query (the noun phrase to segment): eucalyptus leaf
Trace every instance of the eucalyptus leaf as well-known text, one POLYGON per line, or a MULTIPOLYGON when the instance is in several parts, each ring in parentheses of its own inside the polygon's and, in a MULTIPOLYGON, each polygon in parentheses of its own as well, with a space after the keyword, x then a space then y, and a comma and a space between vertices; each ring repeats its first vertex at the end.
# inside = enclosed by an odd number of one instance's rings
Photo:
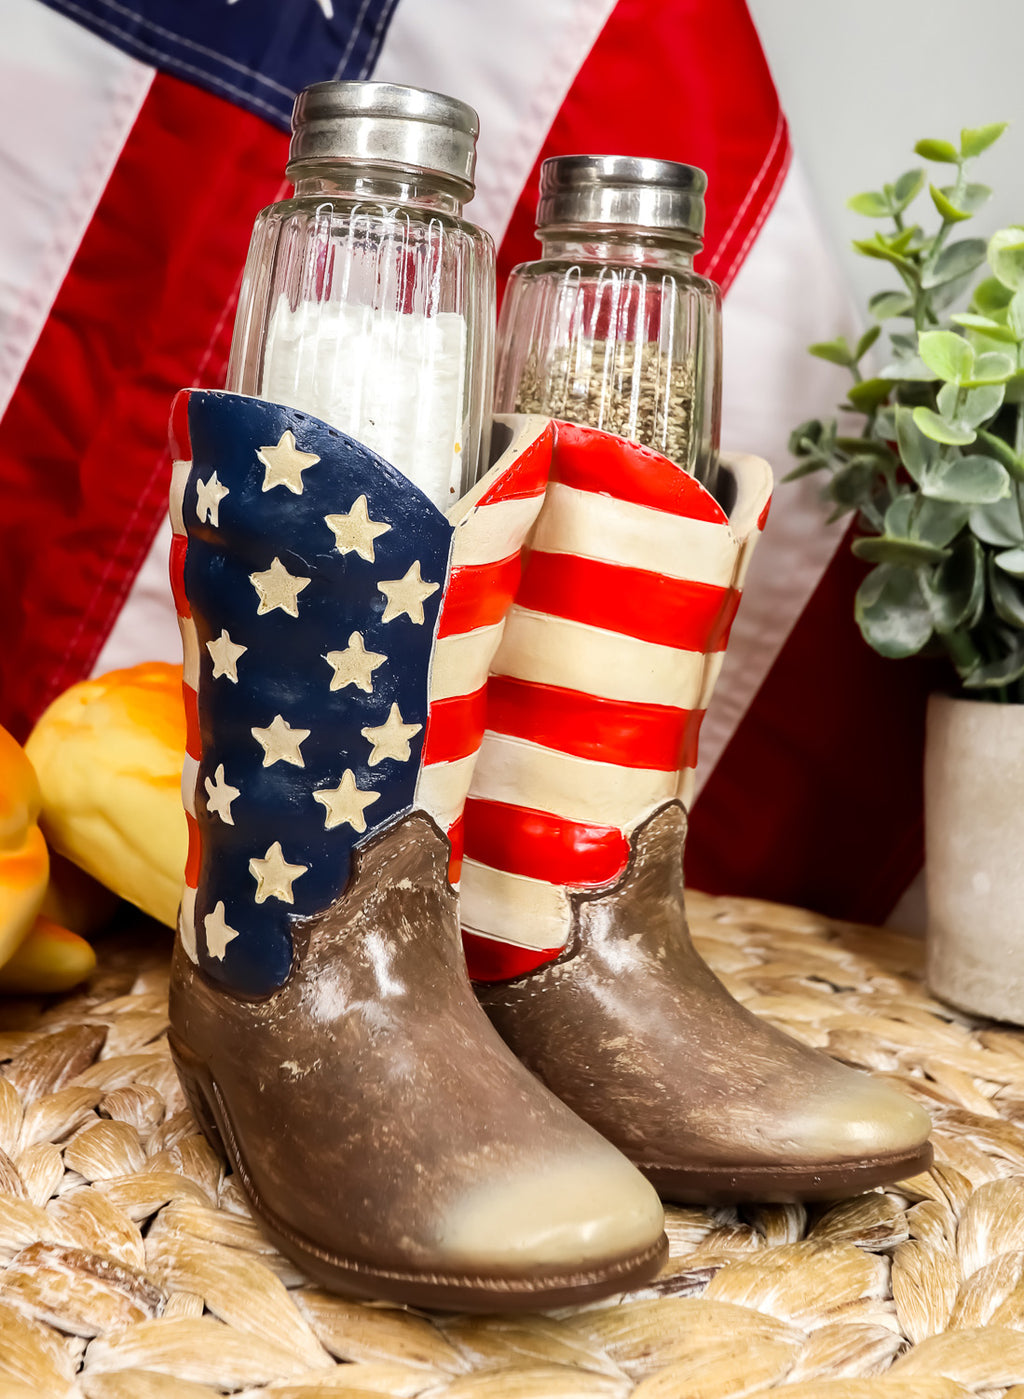
POLYGON ((893 212, 892 204, 887 196, 883 193, 875 191, 868 191, 851 197, 847 201, 847 207, 854 212, 868 217, 879 218, 889 217, 893 212))
POLYGON ((1004 572, 1018 578, 1024 578, 1024 547, 1016 547, 995 555, 993 561, 996 566, 1004 572))
POLYGON ((934 382, 938 376, 917 355, 901 357, 894 360, 879 371, 879 377, 888 380, 911 380, 915 382, 927 383, 934 382))
POLYGON ((989 559, 988 582, 989 594, 995 611, 1002 621, 1015 628, 1024 630, 1024 586, 1014 578, 996 568, 994 560, 989 559))
POLYGON ((1017 341, 1024 340, 1024 287, 1016 291, 1007 309, 1007 328, 1017 341))
POLYGON ((873 569, 859 587, 855 600, 855 618, 865 640, 879 653, 890 658, 902 658, 920 652, 930 639, 934 630, 929 607, 914 569, 886 564, 873 569))
POLYGON ((901 406, 895 410, 895 423, 897 443, 901 457, 908 471, 914 480, 919 483, 923 472, 939 459, 940 451, 934 440, 926 436, 915 423, 912 409, 901 406))
POLYGON ((960 153, 963 158, 974 158, 990 147, 1002 134, 1006 129, 1009 123, 1003 122, 989 124, 976 128, 965 128, 961 130, 960 153))
POLYGON ((1024 531, 1016 498, 1012 495, 990 504, 971 508, 969 519, 970 528, 975 535, 987 544, 1003 548, 1011 548, 1024 543, 1024 531))
POLYGON ((881 334, 881 327, 876 325, 865 331, 858 340, 854 352, 854 359, 858 362, 876 342, 881 334))
POLYGON ((970 689, 1003 688, 1024 676, 1024 640, 1008 648, 1002 657, 977 667, 963 678, 964 687, 970 689))
POLYGON ((916 276, 917 268, 913 262, 899 253, 893 251, 889 245, 880 239, 877 234, 874 239, 860 240, 854 240, 852 245, 855 250, 868 257, 886 261, 912 276, 916 276))
POLYGON ((973 274, 967 273, 932 289, 930 295, 931 308, 933 312, 947 309, 961 300, 970 288, 973 274))
POLYGON ((862 502, 869 495, 878 472, 877 464, 870 458, 858 457, 835 472, 828 489, 828 495, 840 509, 841 513, 862 508, 862 502))
POLYGON ((918 567, 938 563, 949 557, 949 550, 931 545, 924 541, 907 538, 885 537, 867 537, 855 539, 851 547, 855 556, 871 563, 918 567))
POLYGON ((988 317, 972 313, 959 313, 951 316, 952 322, 964 328, 970 332, 981 332, 987 339, 1014 344, 1019 337, 1009 325, 1003 324, 988 317))
POLYGON ((931 139, 922 139, 915 144, 914 149, 915 153, 925 159, 937 162, 953 164, 959 164, 960 156, 955 147, 948 141, 931 139))
POLYGON ((940 188, 933 184, 929 188, 929 192, 936 208, 944 220, 949 223, 954 223, 970 219, 973 215, 968 211, 958 208, 940 188))
POLYGON ((999 409, 1003 401, 1005 391, 1003 384, 991 384, 972 389, 964 394, 957 417, 958 422, 968 427, 976 428, 991 418, 999 409))
POLYGON ((908 293, 896 291, 886 291, 874 295, 870 299, 868 305, 870 313, 880 322, 895 317, 905 315, 913 309, 913 299, 908 293))
POLYGON ((1007 469, 1011 476, 1020 479, 1024 473, 1024 465, 1018 457, 1009 443, 1002 439, 986 431, 979 431, 977 437, 979 444, 984 447, 988 455, 993 456, 1007 469))
MULTIPOLYGON (((917 538, 942 549, 950 544, 967 524, 970 508, 963 503, 942 501, 920 495, 913 502, 912 518, 909 522, 910 537, 917 538)), ((885 523, 888 528, 888 516, 885 523)))
POLYGON ((887 465, 895 466, 897 462, 896 455, 886 441, 882 441, 869 437, 851 437, 841 436, 836 438, 835 445, 838 450, 853 455, 863 454, 871 457, 887 465))
POLYGON ((831 341, 814 343, 808 347, 808 353, 816 357, 847 368, 855 362, 853 354, 844 336, 831 341))
POLYGON ((911 517, 915 503, 915 497, 909 491, 897 496, 891 501, 884 515, 884 532, 887 537, 908 540, 912 538, 911 517))
POLYGON ((963 628, 968 630, 977 624, 984 603, 985 589, 984 555, 982 547, 977 540, 968 536, 958 542, 951 554, 934 572, 923 580, 923 591, 928 601, 935 630, 942 636, 963 628))
POLYGON ((984 315, 993 315, 1004 309, 1012 299, 1013 291, 1002 283, 997 277, 991 276, 982 280, 975 289, 971 304, 973 309, 984 315))
POLYGON ((987 385, 1004 384, 1015 371, 1015 361, 1008 355, 1002 352, 992 351, 976 356, 973 368, 960 382, 971 388, 987 385))
POLYGON ((991 188, 982 184, 969 184, 964 185, 958 190, 953 186, 941 186, 941 192, 957 209, 970 215, 974 214, 991 198, 992 192, 991 188))
POLYGON ((971 377, 974 367, 975 355, 972 347, 964 337, 952 331, 922 331, 918 337, 918 346, 921 359, 940 379, 957 384, 963 383, 971 377))
POLYGON ((1007 473, 1000 463, 991 458, 980 455, 940 460, 925 471, 921 479, 921 491, 929 498, 972 505, 990 504, 1007 495, 1010 489, 1010 481, 1007 473))
POLYGON ((895 212, 902 212, 914 200, 924 187, 926 178, 925 171, 921 168, 916 168, 905 172, 897 178, 892 188, 891 202, 895 212))
POLYGON ((1024 372, 1017 371, 1008 378, 1004 386, 1004 402, 1008 404, 1024 404, 1024 372))
POLYGON ((878 377, 864 380, 851 386, 847 391, 847 398, 851 406, 856 410, 863 413, 871 413, 882 403, 886 401, 892 391, 892 383, 887 379, 878 377))
POLYGON ((916 425, 925 435, 940 443, 951 445, 968 445, 975 440, 976 432, 972 429, 948 422, 931 409, 920 406, 913 409, 913 418, 916 425))
POLYGON ((986 259, 986 244, 984 240, 971 238, 952 243, 942 250, 930 273, 922 277, 921 285, 926 288, 935 287, 974 272, 986 259))
POLYGON ((1014 226, 999 230, 991 237, 988 247, 988 260, 998 280, 1006 287, 1016 292, 1024 283, 1024 227, 1014 226))
POLYGON ((955 383, 944 383, 938 392, 936 399, 936 404, 939 415, 947 422, 957 421, 962 389, 955 383))

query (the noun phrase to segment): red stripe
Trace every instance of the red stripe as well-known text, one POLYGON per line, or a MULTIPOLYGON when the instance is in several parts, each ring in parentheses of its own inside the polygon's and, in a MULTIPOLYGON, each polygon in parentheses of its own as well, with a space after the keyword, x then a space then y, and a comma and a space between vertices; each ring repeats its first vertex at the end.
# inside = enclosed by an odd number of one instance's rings
POLYGON ((198 696, 196 690, 186 683, 182 683, 182 689, 186 726, 185 749, 187 755, 197 761, 201 756, 201 737, 198 707, 198 696))
POLYGON ((579 490, 605 494, 617 499, 689 518, 721 524, 727 523, 727 516, 706 489, 677 465, 651 449, 607 435, 599 435, 573 424, 559 421, 551 474, 552 479, 579 490))
POLYGON ((465 857, 511 874, 517 874, 555 884, 581 887, 605 884, 617 878, 625 870, 629 855, 629 843, 618 828, 573 822, 542 811, 470 797, 466 803, 465 857))
POLYGON ((551 961, 561 953, 562 949, 530 949, 488 938, 463 929, 462 936, 470 978, 475 981, 490 982, 522 976, 551 961))
POLYGON ((438 636, 443 637, 460 634, 497 623, 503 619, 515 594, 522 572, 521 552, 493 564, 459 566, 452 569, 442 607, 438 636))
POLYGON ((773 497, 769 496, 758 518, 757 525, 757 529, 763 532, 768 519, 773 497))
POLYGON ((471 755, 479 749, 485 725, 486 709, 486 686, 471 694, 434 701, 430 703, 423 748, 423 764, 431 764, 454 761, 471 755))
POLYGON ((516 460, 512 468, 481 496, 478 505, 488 505, 510 500, 530 498, 543 494, 547 484, 554 433, 550 423, 524 450, 516 460))
POLYGON ((184 572, 188 541, 187 536, 173 533, 169 553, 169 572, 171 589, 178 615, 185 619, 191 619, 190 605, 185 591, 184 572))
POLYGON ((517 736, 558 751, 583 758, 635 768, 673 771, 684 765, 684 755, 694 744, 688 737, 689 730, 698 729, 702 713, 667 706, 610 700, 568 689, 500 676, 489 678, 486 727, 496 733, 517 736))
POLYGON ((668 3, 664 0, 619 0, 576 77, 549 132, 508 227, 497 258, 500 286, 513 265, 539 256, 533 234, 539 165, 547 157, 587 150, 687 161, 705 170, 709 178, 704 248, 697 267, 713 265, 714 279, 727 288, 743 261, 752 237, 775 198, 788 161, 789 145, 771 77, 744 0, 717 0, 713 3, 668 3))
POLYGON ((461 815, 447 832, 451 847, 448 872, 449 883, 454 886, 460 881, 462 867, 464 843, 464 819, 461 815))
POLYGON ((5 511, 0 590, 22 602, 6 616, 0 659, 0 721, 22 738, 36 715, 60 690, 89 673, 165 513, 171 471, 166 429, 172 396, 184 383, 222 384, 234 295, 256 211, 280 190, 288 140, 259 119, 178 79, 157 74, 4 417, 0 441, 0 493, 5 511))
POLYGON ((185 388, 176 394, 172 402, 169 426, 169 446, 173 460, 190 460, 192 455, 190 436, 188 411, 191 391, 185 388))
POLYGON ((724 650, 740 598, 739 591, 709 584, 671 578, 643 570, 575 556, 534 551, 529 555, 516 600, 517 606, 682 650, 706 652, 724 650))
POLYGON ((201 843, 199 827, 196 818, 190 813, 185 811, 188 833, 188 845, 185 872, 185 884, 190 888, 196 888, 198 884, 201 858, 201 843))

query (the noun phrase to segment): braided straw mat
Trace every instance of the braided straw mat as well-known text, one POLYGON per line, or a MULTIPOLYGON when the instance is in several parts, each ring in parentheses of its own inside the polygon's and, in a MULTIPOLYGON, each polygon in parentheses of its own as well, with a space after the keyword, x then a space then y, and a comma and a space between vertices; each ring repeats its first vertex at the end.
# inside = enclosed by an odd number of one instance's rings
POLYGON ((8 1000, 0 1008, 0 1399, 192 1399, 225 1393, 286 1399, 360 1399, 383 1395, 448 1399, 730 1399, 777 1390, 788 1399, 951 1399, 968 1394, 1024 1399, 1024 1035, 973 1019, 934 1002, 920 984, 920 943, 776 905, 692 895, 689 906, 698 947, 739 999, 796 1036, 907 1087, 935 1116, 936 1167, 896 1188, 808 1211, 799 1206, 667 1210, 672 1256, 661 1278, 644 1290, 574 1311, 514 1318, 432 1315, 341 1300, 313 1287, 261 1237, 234 1182, 198 1134, 178 1088, 165 1043, 168 941, 154 926, 103 941, 100 970, 84 990, 48 1003, 8 1000))

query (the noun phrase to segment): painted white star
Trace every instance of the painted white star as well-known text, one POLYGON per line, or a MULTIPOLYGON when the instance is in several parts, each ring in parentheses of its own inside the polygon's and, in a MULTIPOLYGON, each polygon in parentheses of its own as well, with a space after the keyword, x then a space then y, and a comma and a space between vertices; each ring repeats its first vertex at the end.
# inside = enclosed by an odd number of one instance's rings
POLYGON ((251 573, 249 577, 260 599, 256 615, 264 615, 279 608, 294 618, 298 616, 297 595, 310 584, 311 579, 290 574, 279 558, 275 557, 268 571, 251 573))
POLYGON ((231 809, 232 801, 240 795, 240 790, 226 782, 224 764, 219 764, 216 770, 214 781, 207 777, 204 783, 207 795, 207 811, 215 814, 225 823, 234 825, 231 809))
POLYGON ((297 449, 294 434, 286 429, 275 446, 262 446, 256 451, 257 458, 266 468, 262 489, 265 493, 278 486, 284 486, 294 494, 302 494, 304 489, 302 474, 304 470, 320 461, 320 456, 297 449))
POLYGON ((252 727, 251 732, 254 738, 264 747, 265 753, 262 766, 268 767, 279 761, 284 761, 301 768, 305 766, 300 750, 301 743, 308 737, 311 731, 291 727, 279 713, 266 728, 252 727))
POLYGON ((226 629, 222 629, 219 637, 205 643, 213 662, 213 678, 226 677, 233 683, 238 683, 237 660, 248 650, 246 646, 234 643, 226 629))
POLYGON ((361 733, 373 746, 373 750, 368 760, 368 766, 375 766, 384 760, 390 758, 399 761, 408 761, 411 755, 410 739, 421 730, 422 724, 404 724, 398 704, 392 703, 388 719, 382 726, 362 728, 361 733))
POLYGON ((342 555, 354 552, 367 562, 375 562, 374 539, 392 529, 388 524, 371 520, 368 515, 366 494, 358 496, 348 514, 333 514, 324 517, 325 522, 335 535, 336 548, 342 555))
POLYGON ((208 953, 212 957, 223 961, 227 945, 241 934, 225 922, 225 903, 219 900, 211 914, 206 915, 204 919, 204 928, 208 953))
POLYGON ((219 502, 229 494, 229 489, 220 483, 215 470, 207 481, 197 480, 197 491, 196 512, 200 522, 205 523, 209 520, 215 527, 219 527, 219 502))
POLYGON ((291 864, 285 860, 280 842, 276 841, 269 847, 263 859, 252 858, 249 863, 249 870, 258 883, 254 902, 261 903, 271 897, 290 904, 294 902, 292 887, 293 882, 310 868, 305 865, 291 864))
POLYGON ((314 790, 313 797, 326 808, 325 829, 330 829, 347 822, 358 832, 366 831, 365 808, 379 799, 381 793, 357 788, 352 770, 347 768, 337 788, 314 790))
POLYGON ((327 652, 325 659, 335 670, 329 686, 332 691, 340 689, 352 684, 366 693, 373 693, 372 672, 387 660, 386 655, 366 650, 361 632, 352 632, 346 650, 327 652))
POLYGON ((423 601, 439 589, 439 583, 427 583, 422 579, 419 560, 416 560, 402 579, 385 581, 378 584, 378 588, 388 599, 382 618, 383 624, 407 614, 415 624, 424 624, 423 601))

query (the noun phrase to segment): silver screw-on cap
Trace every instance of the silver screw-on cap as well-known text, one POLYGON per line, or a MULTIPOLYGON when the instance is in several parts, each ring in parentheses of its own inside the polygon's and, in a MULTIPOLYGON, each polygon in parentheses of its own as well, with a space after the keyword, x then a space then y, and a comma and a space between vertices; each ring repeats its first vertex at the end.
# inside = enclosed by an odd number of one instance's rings
POLYGON ((427 171, 463 186, 466 200, 472 195, 479 119, 472 107, 452 97, 405 85, 365 81, 328 81, 312 85, 299 92, 294 105, 288 170, 289 176, 302 164, 325 162, 364 163, 427 171))
POLYGON ((619 156, 577 155, 545 159, 541 168, 537 226, 540 231, 563 226, 585 225, 683 232, 699 239, 703 234, 705 211, 703 196, 707 186, 706 173, 695 167, 671 161, 619 156))

